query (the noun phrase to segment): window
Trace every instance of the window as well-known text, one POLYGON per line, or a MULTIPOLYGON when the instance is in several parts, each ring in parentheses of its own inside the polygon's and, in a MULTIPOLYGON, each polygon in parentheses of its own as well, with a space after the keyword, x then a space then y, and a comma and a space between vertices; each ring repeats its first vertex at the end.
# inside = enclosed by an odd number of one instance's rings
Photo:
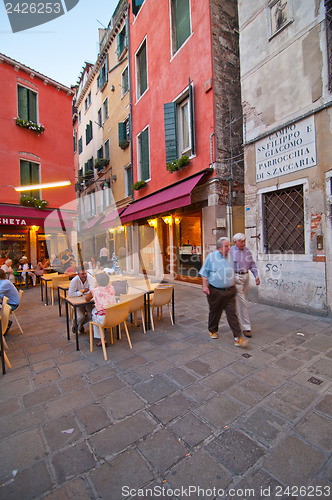
POLYGON ((128 45, 126 29, 126 26, 123 27, 123 28, 117 36, 117 55, 118 59, 120 59, 128 45))
POLYGON ((98 115, 97 122, 100 128, 102 127, 102 112, 101 108, 99 108, 98 113, 98 115))
POLYGON ((329 90, 332 91, 332 0, 325 0, 326 18, 326 28, 327 36, 326 34, 327 41, 328 63, 328 74, 329 90))
POLYGON ((18 117, 24 120, 31 121, 34 123, 37 123, 37 93, 25 87, 19 86, 17 87, 18 95, 18 117))
POLYGON ((97 152, 97 159, 102 159, 103 157, 103 146, 100 146, 102 147, 98 149, 97 152))
POLYGON ((263 212, 264 234, 264 245, 267 253, 280 253, 293 252, 297 254, 305 253, 304 215, 303 196, 303 185, 300 185, 263 194, 263 212))
POLYGON ((144 0, 132 0, 132 11, 135 16, 136 16, 144 0))
POLYGON ((75 154, 77 151, 77 131, 78 130, 74 129, 73 136, 73 148, 75 154))
POLYGON ((86 112, 89 107, 91 103, 91 91, 90 91, 86 99, 85 100, 85 110, 86 112))
POLYGON ((89 215, 92 216, 96 214, 96 204, 95 191, 93 191, 88 195, 89 199, 89 215))
POLYGON ((87 124, 85 132, 86 136, 86 145, 88 145, 92 139, 93 137, 92 125, 92 121, 90 120, 89 124, 87 124))
POLYGON ((167 164, 176 160, 183 155, 195 155, 195 149, 194 123, 193 88, 192 83, 176 102, 164 103, 164 116, 165 138, 166 160, 167 164))
POLYGON ((78 146, 79 154, 81 154, 83 150, 83 145, 82 138, 81 136, 78 142, 78 146))
POLYGON ((104 144, 104 156, 105 154, 104 158, 107 160, 111 159, 110 158, 110 152, 109 139, 107 139, 104 144))
POLYGON ((84 175, 86 178, 87 179, 92 179, 94 176, 94 168, 93 157, 92 157, 85 163, 84 168, 84 175))
POLYGON ((118 125, 118 132, 119 146, 123 149, 124 149, 129 145, 130 137, 129 117, 123 122, 119 122, 118 125))
MULTIPOLYGON (((40 180, 39 173, 39 164, 24 160, 20 160, 20 185, 23 186, 31 185, 35 184, 39 184, 40 180)), ((23 194, 37 198, 40 198, 40 190, 34 190, 32 191, 25 191, 23 194)))
POLYGON ((172 32, 172 53, 174 54, 183 44, 190 35, 191 33, 190 10, 190 0, 171 0, 171 10, 172 32))
POLYGON ((131 187, 132 185, 132 170, 131 165, 125 167, 124 172, 125 190, 124 196, 127 197, 131 195, 132 193, 131 187))
POLYGON ((137 99, 139 99, 147 89, 148 82, 147 81, 147 59, 146 44, 146 40, 144 40, 136 55, 136 81, 137 95, 137 99))
POLYGON ((79 111, 78 114, 78 120, 80 124, 81 121, 81 111, 79 111))
POLYGON ((148 127, 138 135, 138 176, 139 180, 146 180, 150 179, 150 170, 149 149, 149 129, 148 127))
POLYGON ((129 88, 129 77, 128 66, 127 66, 122 73, 121 78, 122 96, 122 97, 128 92, 129 88))
POLYGON ((108 117, 108 98, 106 98, 103 102, 103 122, 105 122, 108 117))
POLYGON ((101 89, 104 87, 108 80, 108 58, 107 56, 103 65, 100 70, 97 80, 98 87, 101 89))

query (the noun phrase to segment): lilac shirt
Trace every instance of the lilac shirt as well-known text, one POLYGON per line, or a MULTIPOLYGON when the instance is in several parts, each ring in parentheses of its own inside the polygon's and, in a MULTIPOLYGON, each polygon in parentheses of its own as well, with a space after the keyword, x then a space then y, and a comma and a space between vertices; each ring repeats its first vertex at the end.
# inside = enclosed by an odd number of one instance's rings
POLYGON ((230 249, 231 256, 234 262, 234 268, 235 272, 246 272, 250 270, 253 274, 256 279, 258 276, 257 268, 250 251, 246 246, 242 251, 235 245, 230 249))

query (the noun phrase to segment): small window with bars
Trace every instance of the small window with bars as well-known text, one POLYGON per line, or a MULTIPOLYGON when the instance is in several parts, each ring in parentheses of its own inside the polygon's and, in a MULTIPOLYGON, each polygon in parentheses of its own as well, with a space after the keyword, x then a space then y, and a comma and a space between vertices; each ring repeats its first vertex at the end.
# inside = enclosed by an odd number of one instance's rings
POLYGON ((304 210, 303 197, 303 185, 300 185, 263 194, 263 213, 264 235, 264 244, 266 253, 283 253, 292 252, 296 254, 305 254, 304 210))

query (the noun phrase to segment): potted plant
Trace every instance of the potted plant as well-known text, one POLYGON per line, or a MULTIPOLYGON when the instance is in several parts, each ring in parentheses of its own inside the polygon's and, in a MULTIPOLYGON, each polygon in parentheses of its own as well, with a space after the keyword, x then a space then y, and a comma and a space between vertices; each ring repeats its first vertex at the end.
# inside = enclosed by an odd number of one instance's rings
POLYGON ((48 206, 49 202, 29 195, 24 195, 22 194, 20 198, 20 204, 23 206, 33 207, 38 209, 43 210, 48 206))
POLYGON ((129 146, 129 140, 127 139, 123 139, 119 144, 120 148, 124 150, 125 149, 129 146))
POLYGON ((183 155, 177 160, 175 160, 169 163, 166 167, 167 170, 171 173, 175 172, 182 169, 190 163, 190 160, 188 156, 187 155, 183 155))
POLYGON ((146 186, 146 182, 144 180, 140 180, 138 181, 131 186, 131 189, 134 190, 138 190, 146 186))
POLYGON ((97 169, 98 173, 103 170, 106 165, 108 165, 109 161, 108 159, 100 158, 96 159, 95 160, 95 168, 97 169))
POLYGON ((44 132, 45 128, 43 125, 35 123, 30 120, 24 120, 18 117, 15 120, 17 125, 23 128, 26 128, 35 132, 40 133, 44 132))

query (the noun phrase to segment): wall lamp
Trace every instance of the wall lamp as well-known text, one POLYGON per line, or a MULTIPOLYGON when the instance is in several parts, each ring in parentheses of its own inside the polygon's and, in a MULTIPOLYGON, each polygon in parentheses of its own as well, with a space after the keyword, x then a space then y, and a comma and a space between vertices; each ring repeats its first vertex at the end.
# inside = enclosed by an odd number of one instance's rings
POLYGON ((157 219, 151 219, 147 220, 147 221, 150 227, 156 228, 157 226, 157 219))
POLYGON ((67 186, 71 184, 72 183, 68 180, 69 181, 63 181, 55 182, 40 184, 29 185, 14 187, 15 191, 19 192, 26 191, 36 190, 41 189, 59 187, 67 186))
POLYGON ((172 223, 172 216, 166 216, 161 218, 163 219, 163 220, 166 224, 171 225, 172 223))

